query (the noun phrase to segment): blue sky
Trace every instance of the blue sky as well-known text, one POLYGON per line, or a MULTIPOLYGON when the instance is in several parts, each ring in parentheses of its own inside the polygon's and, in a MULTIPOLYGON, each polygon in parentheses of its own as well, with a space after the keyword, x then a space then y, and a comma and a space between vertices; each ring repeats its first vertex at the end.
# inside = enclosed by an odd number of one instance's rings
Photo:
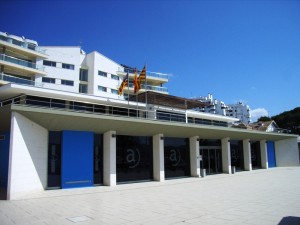
POLYGON ((209 92, 217 99, 221 100, 228 104, 235 103, 240 100, 247 104, 254 110, 253 114, 267 113, 272 116, 300 106, 300 1, 278 0, 261 1, 257 0, 248 1, 238 0, 207 1, 185 0, 120 0, 90 0, 78 1, 42 0, 38 1, 30 0, 0 0, 1 10, 0 30, 38 41, 39 45, 74 46, 81 45, 86 52, 97 51, 119 63, 141 68, 147 62, 147 70, 172 74, 167 85, 170 94, 185 97, 206 96, 209 92))

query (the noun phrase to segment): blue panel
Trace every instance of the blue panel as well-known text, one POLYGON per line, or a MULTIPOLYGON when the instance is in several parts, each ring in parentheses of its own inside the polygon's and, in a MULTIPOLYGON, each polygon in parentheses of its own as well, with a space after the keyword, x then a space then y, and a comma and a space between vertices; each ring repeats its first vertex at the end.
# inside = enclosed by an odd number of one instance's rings
POLYGON ((62 183, 61 181, 62 188, 67 188, 82 187, 93 186, 93 150, 94 134, 93 132, 71 131, 63 131, 62 134, 62 183))
POLYGON ((267 143, 267 147, 268 161, 268 165, 271 169, 271 167, 276 167, 275 149, 275 145, 273 141, 268 141, 267 143))
POLYGON ((10 136, 9 132, 1 132, 0 135, 0 188, 7 188, 8 173, 9 155, 9 150, 10 136))

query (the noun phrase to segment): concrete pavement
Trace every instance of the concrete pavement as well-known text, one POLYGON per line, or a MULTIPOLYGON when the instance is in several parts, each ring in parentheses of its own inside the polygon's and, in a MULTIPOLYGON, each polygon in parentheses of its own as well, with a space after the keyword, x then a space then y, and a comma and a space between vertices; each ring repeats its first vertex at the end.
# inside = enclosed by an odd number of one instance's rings
POLYGON ((178 225, 197 224, 220 224, 224 225, 228 224, 263 225, 293 225, 300 224, 300 167, 291 167, 287 168, 274 168, 266 170, 257 170, 250 172, 241 172, 231 175, 225 174, 213 175, 202 178, 186 178, 170 180, 161 183, 157 182, 149 182, 117 185, 116 187, 107 187, 103 186, 88 188, 58 190, 46 191, 42 193, 27 196, 26 199, 7 201, 0 201, 0 225, 7 225, 77 225, 105 225, 124 224, 128 225, 145 224, 174 224, 178 225))

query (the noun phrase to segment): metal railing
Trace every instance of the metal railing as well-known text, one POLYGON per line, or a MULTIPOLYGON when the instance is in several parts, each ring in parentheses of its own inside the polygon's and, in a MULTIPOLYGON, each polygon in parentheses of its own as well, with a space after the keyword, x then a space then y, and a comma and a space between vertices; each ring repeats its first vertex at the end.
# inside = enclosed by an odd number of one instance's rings
POLYGON ((43 83, 41 83, 34 81, 30 80, 17 77, 8 75, 3 73, 0 73, 0 80, 1 80, 13 83, 26 85, 39 87, 43 87, 43 83))
MULTIPOLYGON (((164 87, 155 86, 142 84, 141 87, 142 89, 149 90, 157 91, 162 92, 168 93, 168 88, 164 87)), ((129 83, 129 88, 134 88, 134 84, 133 83, 129 83)), ((126 89, 125 87, 124 91, 126 89)))
MULTIPOLYGON (((168 80, 170 75, 168 74, 161 73, 155 72, 146 71, 146 76, 160 78, 168 80)), ((118 72, 128 73, 133 74, 135 73, 135 69, 131 68, 124 68, 124 69, 119 67, 118 70, 118 72)), ((139 70, 137 72, 139 75, 141 71, 139 70)))
MULTIPOLYGON (((91 114, 107 115, 111 116, 124 117, 134 117, 139 119, 143 119, 161 121, 175 123, 183 123, 194 124, 198 126, 203 126, 232 127, 231 125, 225 122, 212 120, 202 119, 190 117, 186 117, 185 113, 177 113, 165 111, 148 110, 141 108, 136 107, 136 108, 123 107, 105 104, 102 105, 90 103, 72 101, 61 99, 46 98, 33 96, 20 95, 16 97, 4 100, 0 102, 0 108, 4 106, 11 105, 20 105, 28 107, 48 108, 52 109, 75 112, 91 114)), ((291 133, 291 131, 286 129, 277 128, 269 133, 291 133)), ((235 127, 234 128, 240 129, 242 128, 235 127)))
POLYGON ((35 69, 42 71, 44 71, 44 66, 41 66, 34 63, 23 60, 10 56, 8 56, 4 54, 0 54, 0 60, 16 64, 22 66, 30 68, 35 69))
POLYGON ((219 126, 228 127, 228 123, 221 123, 218 121, 213 121, 207 120, 200 122, 196 120, 191 119, 191 117, 186 118, 186 115, 183 113, 177 113, 165 111, 147 110, 143 108, 138 108, 138 106, 130 108, 128 107, 123 107, 106 104, 101 105, 97 104, 82 102, 71 101, 62 99, 44 98, 43 97, 31 96, 22 95, 0 102, 0 107, 8 105, 20 105, 28 107, 33 107, 54 109, 59 110, 89 114, 110 115, 108 116, 127 117, 141 119, 161 121, 175 123, 183 123, 194 124, 200 126, 219 126))
POLYGON ((279 128, 277 128, 271 131, 269 132, 276 133, 291 133, 291 130, 279 128))
POLYGON ((18 41, 13 41, 13 39, 11 38, 9 38, 1 36, 0 41, 4 41, 17 46, 24 48, 28 50, 30 50, 40 53, 45 54, 46 50, 44 49, 42 49, 38 46, 32 44, 25 41, 24 42, 18 41))

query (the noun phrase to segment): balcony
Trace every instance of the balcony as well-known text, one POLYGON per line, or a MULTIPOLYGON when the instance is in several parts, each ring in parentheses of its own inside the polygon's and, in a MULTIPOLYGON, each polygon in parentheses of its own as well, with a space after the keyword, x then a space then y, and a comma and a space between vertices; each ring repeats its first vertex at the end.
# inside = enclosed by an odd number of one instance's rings
POLYGON ((21 48, 25 51, 35 52, 36 55, 36 52, 39 56, 40 54, 45 55, 45 50, 40 48, 35 41, 30 40, 19 37, 13 35, 7 36, 5 33, 1 32, 0 39, 0 45, 2 41, 3 43, 4 41, 3 45, 7 45, 12 47, 21 48), (5 34, 6 36, 6 37, 4 36, 5 34), (10 37, 11 36, 13 37, 10 37))
POLYGON ((4 54, 0 54, 0 63, 1 65, 1 61, 7 62, 8 63, 3 63, 7 66, 13 67, 15 66, 20 69, 23 69, 28 70, 34 74, 36 73, 41 74, 46 74, 44 71, 44 66, 41 66, 31 62, 23 60, 10 56, 8 56, 4 54))
MULTIPOLYGON (((147 83, 148 83, 152 85, 157 86, 164 83, 168 82, 169 76, 171 75, 167 74, 160 73, 154 72, 146 71, 147 83)), ((135 71, 135 69, 129 68, 125 68, 119 67, 117 73, 120 75, 125 76, 127 72, 129 73, 129 77, 133 79, 135 71)), ((139 70, 136 72, 139 74, 142 72, 139 70)))
POLYGON ((0 73, 0 83, 13 83, 27 85, 31 86, 42 87, 43 85, 44 84, 40 83, 30 80, 17 77, 9 75, 2 73, 0 73))
MULTIPOLYGON (((155 86, 142 84, 141 87, 141 91, 152 90, 150 91, 162 92, 167 94, 168 92, 168 88, 164 87, 155 86)), ((129 88, 130 90, 128 91, 133 91, 134 87, 134 84, 132 83, 129 84, 129 88)), ((127 94, 128 88, 127 86, 125 89, 124 87, 124 92, 126 92, 127 94)))

